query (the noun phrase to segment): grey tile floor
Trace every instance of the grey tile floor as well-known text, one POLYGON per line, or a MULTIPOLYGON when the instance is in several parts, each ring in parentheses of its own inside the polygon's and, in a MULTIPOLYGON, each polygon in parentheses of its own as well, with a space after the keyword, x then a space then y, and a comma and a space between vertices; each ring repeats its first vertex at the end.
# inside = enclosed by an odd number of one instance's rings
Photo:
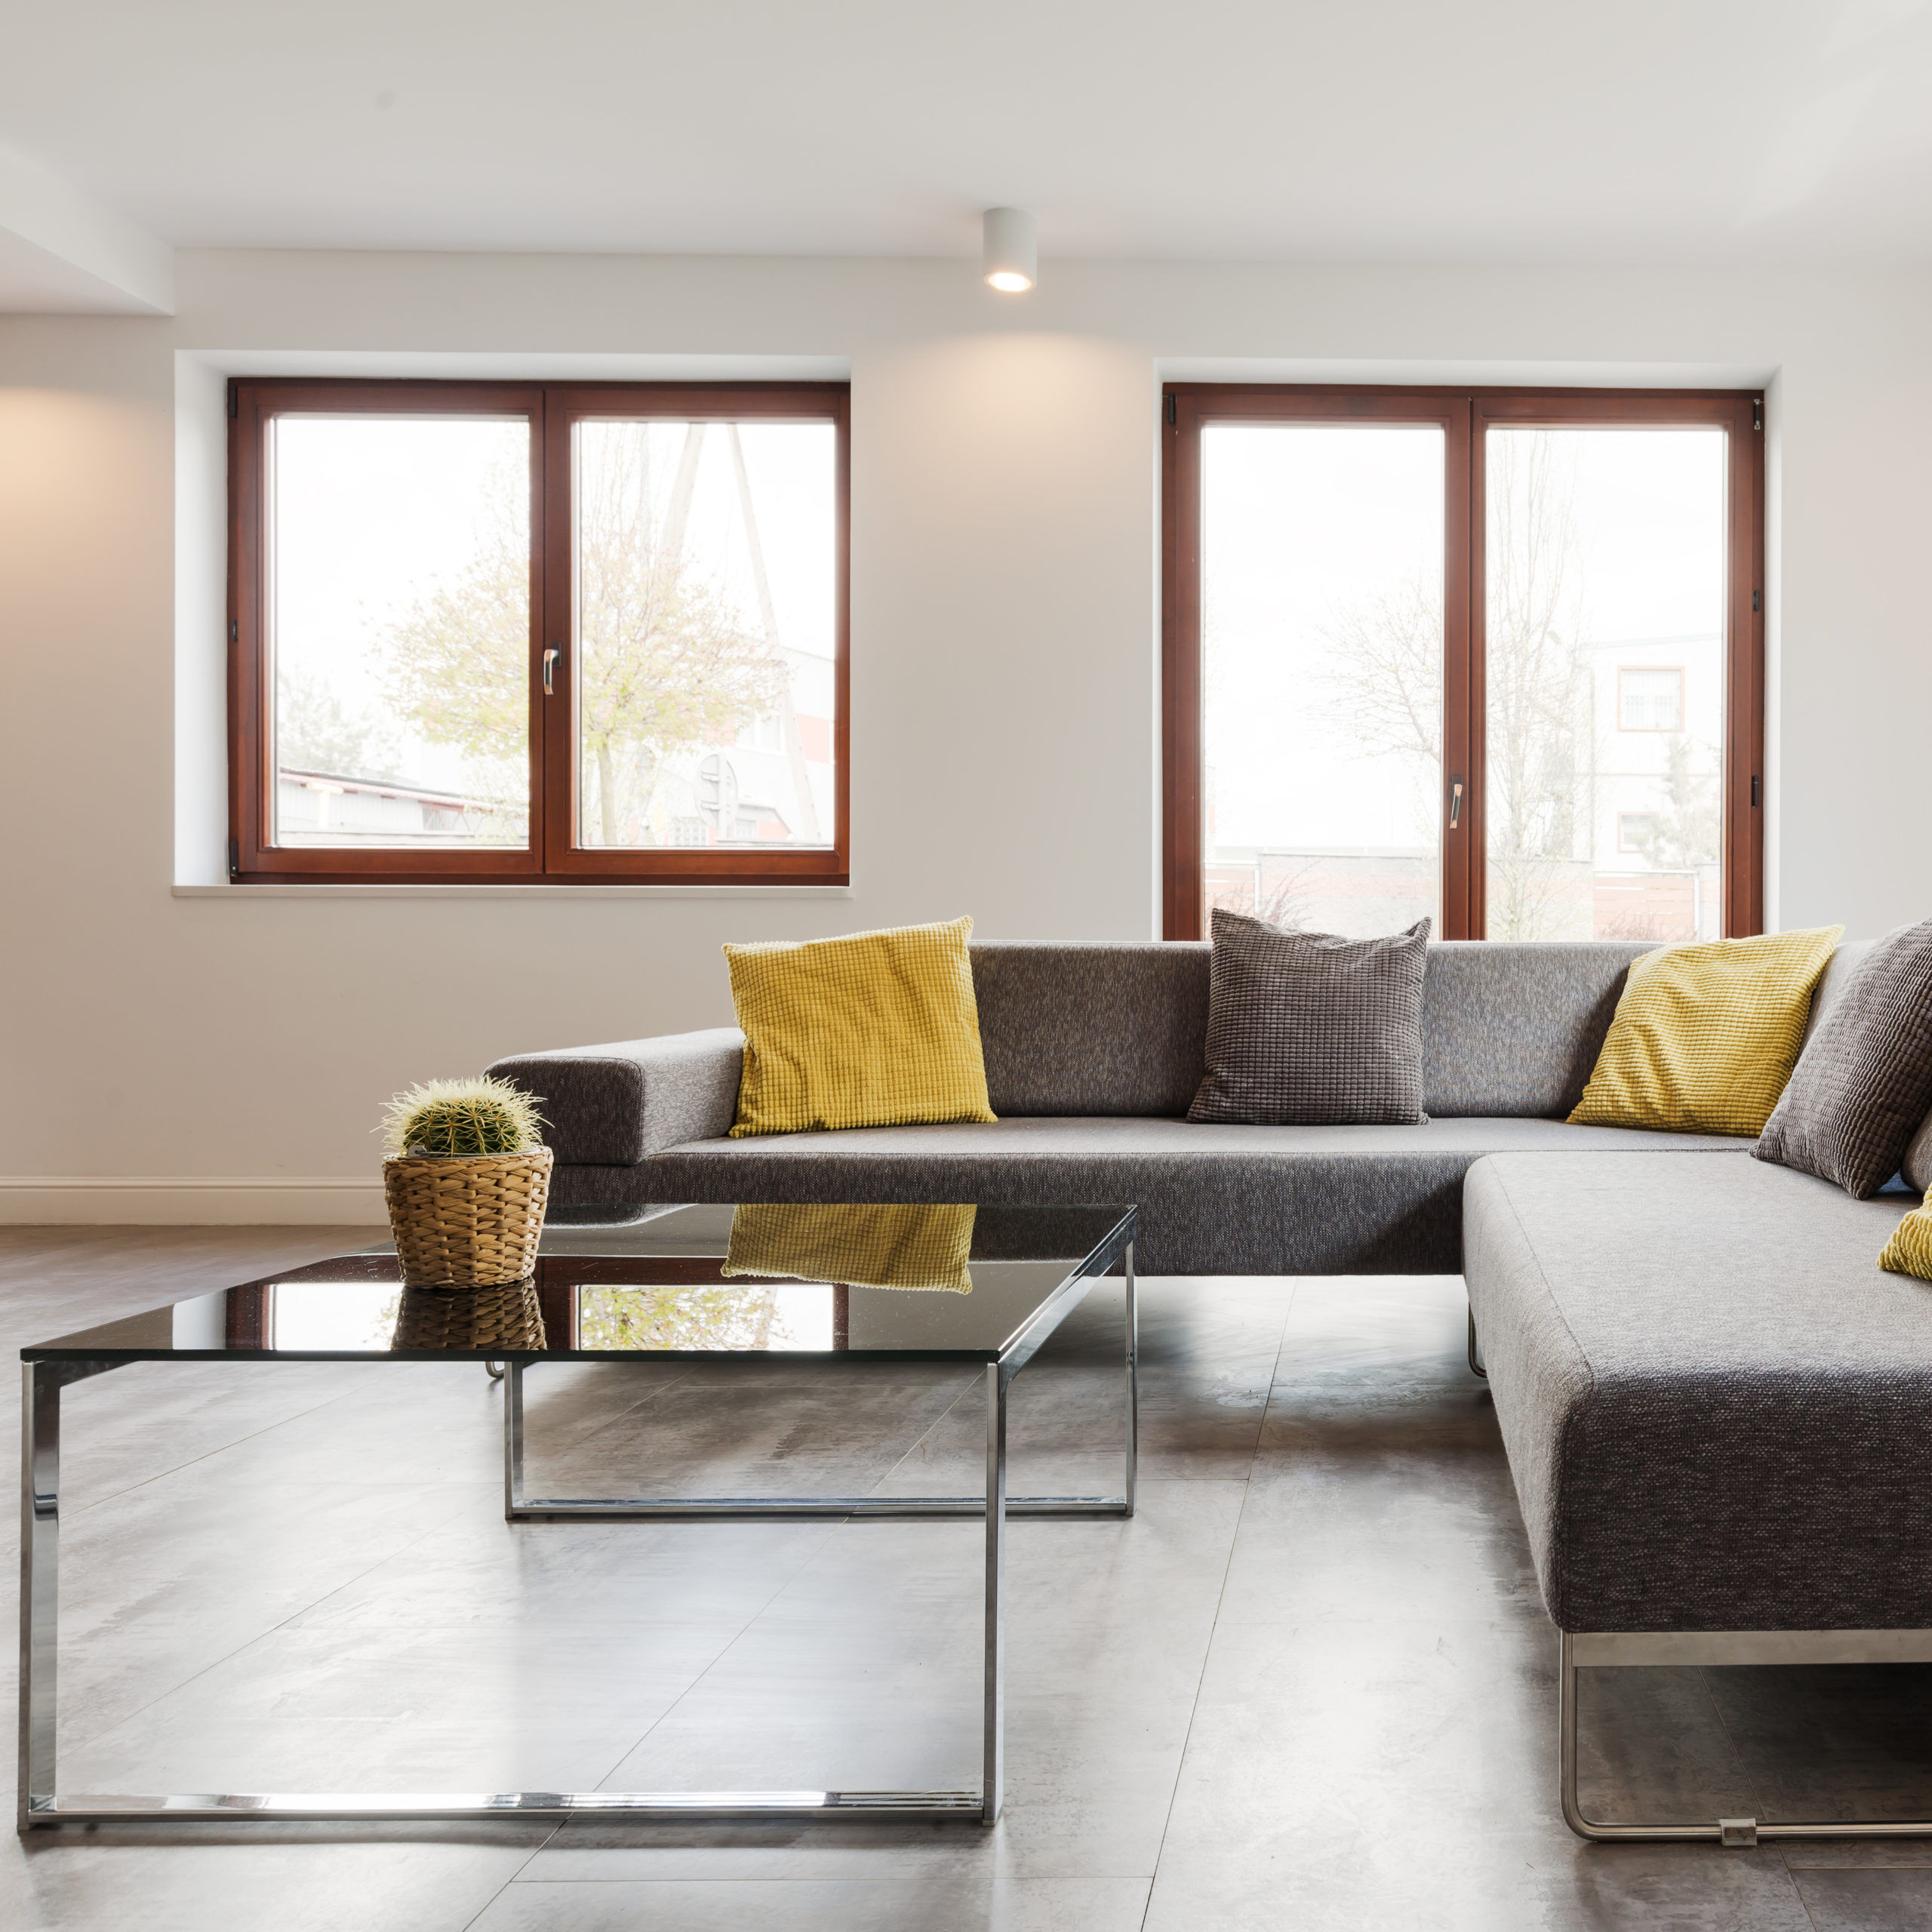
MULTIPOLYGON (((1008 1810, 998 1827, 71 1828, 0 1844, 0 1927, 152 1931, 601 1932, 601 1928, 1115 1928, 1659 1927, 1814 1932, 1932 1926, 1932 1844, 1586 1847, 1561 1826, 1553 1797, 1554 1658, 1487 1398, 1462 1364, 1463 1299, 1454 1280, 1211 1280, 1146 1284, 1141 1512, 1131 1523, 1017 1522, 1012 1529, 1008 1810)), ((469 1366, 129 1367, 71 1392, 63 1503, 63 1785, 76 1790, 972 1783, 975 1779, 977 1529, 969 1523, 503 1524, 498 1500, 498 1396, 469 1366)), ((961 1378, 935 1369, 758 1377, 556 1366, 531 1378, 531 1478, 548 1487, 643 1474, 671 1485, 971 1484, 979 1412, 961 1378)), ((1620 1672, 1588 1682, 1589 1796, 1602 1812, 1678 1804, 1702 1812, 1932 1807, 1932 1671, 1620 1672)), ((355 1244, 350 1230, 0 1229, 0 1349, 355 1244)), ((1114 1468, 1117 1302, 1105 1291, 1020 1381, 1012 1430, 1017 1485, 1103 1482, 1114 1468)))

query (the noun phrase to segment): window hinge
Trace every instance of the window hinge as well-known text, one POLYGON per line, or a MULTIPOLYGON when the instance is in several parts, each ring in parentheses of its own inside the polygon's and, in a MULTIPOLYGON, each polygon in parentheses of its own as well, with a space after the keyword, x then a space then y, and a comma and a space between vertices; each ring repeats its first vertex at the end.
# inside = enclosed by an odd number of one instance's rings
POLYGON ((1751 804, 1755 808, 1761 804, 1761 777, 1753 774, 1751 782, 1751 804))
POLYGON ((1170 392, 1166 398, 1166 420, 1170 426, 1177 425, 1177 408, 1176 397, 1170 392))
POLYGON ((227 414, 232 418, 238 418, 238 392, 235 384, 231 383, 229 387, 227 398, 227 414))
POLYGON ((1754 613, 1759 612, 1761 608, 1761 591, 1755 589, 1752 594, 1752 610, 1754 613))
POLYGON ((238 881, 240 875, 238 840, 231 837, 228 844, 229 871, 231 883, 238 881))
POLYGON ((1762 413, 1762 398, 1753 398, 1753 420, 1752 426, 1754 430, 1761 432, 1763 427, 1762 413))
POLYGON ((232 643, 238 642, 238 620, 231 620, 229 625, 229 641, 232 643))

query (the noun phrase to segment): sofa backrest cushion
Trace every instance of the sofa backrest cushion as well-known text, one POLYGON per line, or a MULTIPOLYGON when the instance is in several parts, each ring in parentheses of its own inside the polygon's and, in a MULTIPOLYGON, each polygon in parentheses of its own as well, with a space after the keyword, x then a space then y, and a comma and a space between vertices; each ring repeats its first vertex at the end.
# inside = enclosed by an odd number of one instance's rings
MULTIPOLYGON (((971 949, 989 1096, 996 1115, 1184 1116, 1204 1075, 1211 950, 1205 943, 975 946, 971 949)), ((1424 1109, 1432 1117, 1564 1117, 1575 1106, 1596 1062, 1631 961, 1654 947, 1642 943, 1588 942, 1447 942, 1430 946, 1423 989, 1424 1109)))
POLYGON ((1804 1035, 1804 1044, 1808 1046, 1823 1017, 1838 1001, 1857 968, 1871 950, 1875 941, 1842 941, 1834 952, 1825 971, 1814 987, 1810 1013, 1804 1035))
POLYGON ((977 945, 971 949, 990 1105, 997 1115, 1184 1116, 1204 1076, 1211 949, 1204 943, 977 945))
POLYGON ((1632 961, 1656 948, 1652 943, 1606 941, 1514 943, 1451 941, 1432 948, 1424 992, 1425 1108, 1432 1116, 1566 1117, 1580 1100, 1601 1052, 1632 961))

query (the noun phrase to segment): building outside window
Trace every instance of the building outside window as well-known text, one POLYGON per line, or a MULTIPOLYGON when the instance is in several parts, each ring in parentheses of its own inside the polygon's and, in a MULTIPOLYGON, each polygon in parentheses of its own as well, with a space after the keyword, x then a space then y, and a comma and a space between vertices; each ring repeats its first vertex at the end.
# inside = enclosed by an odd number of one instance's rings
POLYGON ((1677 731, 1684 729, 1684 673, 1678 667, 1627 666, 1619 669, 1617 694, 1619 729, 1626 731, 1677 731))

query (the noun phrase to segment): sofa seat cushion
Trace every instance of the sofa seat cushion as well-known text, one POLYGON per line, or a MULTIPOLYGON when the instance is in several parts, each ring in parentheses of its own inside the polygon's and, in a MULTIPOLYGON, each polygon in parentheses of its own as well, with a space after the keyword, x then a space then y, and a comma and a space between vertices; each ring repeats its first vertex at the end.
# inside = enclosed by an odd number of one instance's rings
POLYGON ((1466 1274, 1486 1367, 1547 1608, 1561 1628, 1593 1632, 1932 1628, 1932 1285, 1880 1269, 1877 1257, 1915 1196, 1897 1193, 1859 1202, 1827 1182, 1752 1159, 1684 1161, 1637 1151, 1577 1155, 1502 1153, 1472 1166, 1466 1185, 1466 1274))
POLYGON ((559 1168, 552 1198, 562 1203, 792 1200, 978 1201, 1009 1204, 1134 1202, 1142 1210, 1137 1264, 1150 1273, 1455 1273, 1460 1269, 1461 1183, 1469 1166, 1485 1154, 1506 1149, 1669 1148, 1672 1158, 1748 1144, 1722 1139, 1583 1128, 1534 1118, 1458 1118, 1412 1126, 1266 1126, 1198 1124, 1163 1118, 1020 1117, 983 1124, 960 1123, 686 1143, 631 1167, 559 1168))

